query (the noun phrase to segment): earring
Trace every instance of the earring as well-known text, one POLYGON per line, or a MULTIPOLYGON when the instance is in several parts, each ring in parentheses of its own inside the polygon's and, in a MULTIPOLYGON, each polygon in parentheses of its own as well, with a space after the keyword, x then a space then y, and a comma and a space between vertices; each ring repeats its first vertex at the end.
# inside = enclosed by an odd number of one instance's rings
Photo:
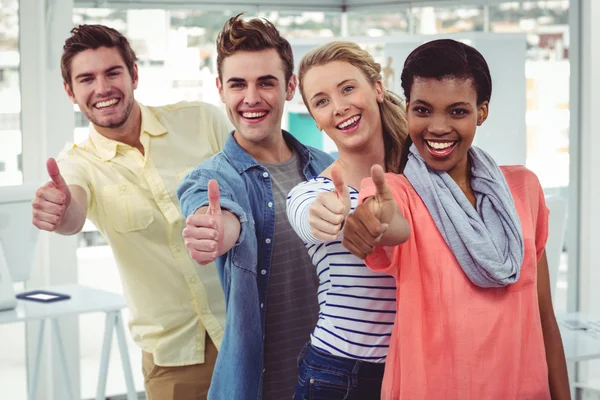
POLYGON ((321 127, 317 124, 316 126, 319 131, 322 131, 321 127))

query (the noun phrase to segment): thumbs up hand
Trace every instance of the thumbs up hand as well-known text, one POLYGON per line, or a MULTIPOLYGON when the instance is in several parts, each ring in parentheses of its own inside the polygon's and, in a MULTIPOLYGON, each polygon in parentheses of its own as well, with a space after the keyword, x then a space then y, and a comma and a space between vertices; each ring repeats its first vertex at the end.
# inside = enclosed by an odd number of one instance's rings
POLYGON ((209 205, 198 210, 195 214, 191 215, 187 218, 186 225, 183 231, 185 245, 189 252, 191 257, 200 265, 204 265, 214 261, 221 254, 224 235, 224 228, 220 203, 220 193, 217 181, 213 179, 208 182, 208 193, 209 205))
POLYGON ((380 165, 374 165, 371 170, 371 177, 376 189, 375 194, 367 199, 354 210, 353 214, 348 216, 344 229, 343 246, 362 260, 373 252, 378 245, 392 246, 402 243, 407 240, 410 233, 410 226, 400 211, 391 190, 386 182, 384 171, 380 165))
POLYGON ((51 180, 37 190, 34 198, 32 202, 32 221, 34 225, 40 229, 53 232, 58 229, 67 210, 71 202, 71 193, 66 182, 62 176, 55 160, 51 158, 47 160, 47 171, 51 180))
POLYGON ((385 174, 382 167, 379 165, 374 165, 371 170, 371 177, 375 185, 376 191, 375 195, 367 199, 364 203, 368 205, 371 212, 382 224, 387 224, 391 222, 396 212, 397 206, 392 193, 385 180, 385 174))
POLYGON ((337 240, 342 227, 351 207, 350 195, 348 187, 344 182, 338 167, 334 165, 331 170, 331 174, 334 187, 333 191, 319 194, 309 209, 309 216, 308 220, 313 236, 318 239, 327 242, 337 240))

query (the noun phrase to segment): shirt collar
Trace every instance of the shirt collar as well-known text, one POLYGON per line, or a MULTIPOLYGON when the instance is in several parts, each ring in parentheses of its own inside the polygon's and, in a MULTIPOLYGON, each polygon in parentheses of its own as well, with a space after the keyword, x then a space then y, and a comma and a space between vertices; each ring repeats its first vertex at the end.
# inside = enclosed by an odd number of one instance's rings
MULTIPOLYGON (((108 161, 114 158, 117 152, 118 145, 125 145, 118 141, 107 138, 99 133, 97 131, 94 126, 90 122, 89 131, 89 138, 97 150, 100 156, 104 161, 108 161)), ((168 132, 148 107, 147 107, 139 103, 137 103, 140 108, 142 121, 140 134, 145 133, 153 137, 162 135, 168 132)))
MULTIPOLYGON (((261 164, 251 156, 238 144, 233 135, 234 131, 232 131, 228 139, 223 147, 222 151, 227 158, 229 162, 240 174, 253 167, 257 167, 261 164)), ((301 159, 303 167, 304 168, 308 165, 312 157, 308 149, 302 144, 292 135, 288 131, 282 130, 283 137, 287 144, 291 146, 298 154, 301 159)))

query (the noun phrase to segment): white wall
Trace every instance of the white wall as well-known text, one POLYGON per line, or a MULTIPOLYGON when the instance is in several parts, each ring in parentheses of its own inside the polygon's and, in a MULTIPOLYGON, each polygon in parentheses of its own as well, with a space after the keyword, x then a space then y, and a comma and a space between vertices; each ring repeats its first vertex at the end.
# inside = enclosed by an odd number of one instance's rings
MULTIPOLYGON (((572 171, 570 184, 572 188, 579 188, 579 193, 571 193, 570 211, 575 212, 571 225, 571 237, 568 245, 578 252, 569 267, 579 267, 579 275, 573 283, 579 290, 572 304, 582 312, 592 314, 596 317, 600 317, 600 255, 598 248, 600 242, 600 158, 597 153, 600 146, 600 135, 598 131, 600 124, 600 52, 600 26, 597 22, 600 18, 600 2, 596 0, 571 0, 571 10, 574 14, 571 21, 572 37, 578 37, 578 44, 571 55, 573 80, 571 109, 572 133, 571 167, 572 171), (579 229, 575 231, 577 218, 579 222, 579 229), (579 171, 579 181, 576 180, 579 171)), ((596 389, 600 389, 600 361, 584 363, 577 379, 581 381, 593 381, 596 389)))

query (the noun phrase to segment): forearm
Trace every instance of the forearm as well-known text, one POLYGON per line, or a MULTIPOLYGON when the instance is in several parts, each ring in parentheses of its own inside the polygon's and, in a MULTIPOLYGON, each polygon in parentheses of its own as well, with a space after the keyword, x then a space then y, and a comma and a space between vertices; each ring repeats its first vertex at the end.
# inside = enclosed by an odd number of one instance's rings
POLYGON ((292 228, 304 243, 311 245, 323 243, 323 241, 315 237, 310 222, 310 207, 316 199, 316 195, 312 198, 304 202, 296 202, 300 204, 296 210, 289 206, 287 210, 288 219, 292 228))
POLYGON ((398 208, 397 207, 395 213, 391 221, 388 225, 387 229, 384 233, 379 243, 380 246, 395 246, 404 243, 408 239, 410 232, 410 227, 407 221, 398 208))
POLYGON ((551 396, 552 400, 563 400, 570 399, 570 390, 566 362, 560 331, 553 312, 545 312, 546 315, 541 318, 548 369, 548 373, 551 396))
POLYGON ((241 232, 241 227, 239 219, 233 214, 228 211, 224 210, 222 215, 223 217, 224 231, 224 235, 223 244, 219 256, 220 256, 228 252, 235 244, 238 240, 241 232))
POLYGON ((80 186, 69 186, 71 193, 71 201, 55 232, 64 235, 71 235, 79 233, 83 227, 85 223, 87 215, 87 194, 80 186))

